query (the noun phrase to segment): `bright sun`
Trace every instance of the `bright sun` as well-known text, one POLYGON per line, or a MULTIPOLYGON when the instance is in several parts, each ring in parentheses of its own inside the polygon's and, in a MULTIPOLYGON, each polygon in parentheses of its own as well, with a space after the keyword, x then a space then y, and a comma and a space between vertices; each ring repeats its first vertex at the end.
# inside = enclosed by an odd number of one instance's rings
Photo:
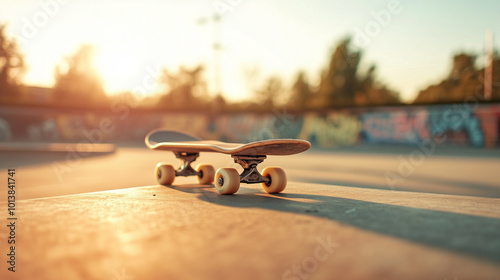
POLYGON ((95 65, 100 76, 103 80, 106 92, 111 95, 127 91, 132 91, 133 88, 139 84, 140 80, 137 76, 140 65, 140 60, 135 56, 133 51, 125 49, 121 46, 107 46, 104 48, 99 48, 96 54, 95 61, 95 65))

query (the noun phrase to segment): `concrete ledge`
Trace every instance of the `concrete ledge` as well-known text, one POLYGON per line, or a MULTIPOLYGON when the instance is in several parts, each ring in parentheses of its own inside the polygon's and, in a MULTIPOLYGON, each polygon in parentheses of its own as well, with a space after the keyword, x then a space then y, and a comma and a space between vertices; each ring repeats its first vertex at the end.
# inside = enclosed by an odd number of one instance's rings
POLYGON ((73 151, 71 152, 94 153, 112 153, 116 150, 116 146, 114 144, 102 143, 95 144, 83 143, 43 143, 21 142, 11 142, 1 143, 0 141, 0 151, 17 152, 19 151, 24 152, 66 152, 73 151))

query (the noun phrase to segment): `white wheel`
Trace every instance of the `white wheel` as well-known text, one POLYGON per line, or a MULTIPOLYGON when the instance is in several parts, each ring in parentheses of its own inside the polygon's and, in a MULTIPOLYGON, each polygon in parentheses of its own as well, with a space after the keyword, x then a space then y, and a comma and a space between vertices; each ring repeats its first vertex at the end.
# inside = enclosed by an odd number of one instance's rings
POLYGON ((155 171, 155 175, 158 183, 162 185, 170 185, 174 182, 175 178, 175 170, 174 168, 171 164, 159 163, 156 166, 155 171))
POLYGON ((214 182, 215 170, 213 166, 212 165, 204 164, 200 164, 196 166, 195 170, 199 172, 201 172, 201 176, 198 176, 198 179, 199 183, 204 185, 211 184, 214 182))
POLYGON ((215 186, 217 190, 220 194, 232 194, 237 192, 239 188, 240 184, 240 178, 238 173, 236 169, 232 168, 221 168, 217 170, 215 177, 215 186))
POLYGON ((268 193, 277 193, 281 192, 286 188, 287 182, 286 174, 283 169, 276 167, 266 167, 262 172, 262 176, 270 178, 270 182, 268 183, 261 183, 262 189, 268 193))

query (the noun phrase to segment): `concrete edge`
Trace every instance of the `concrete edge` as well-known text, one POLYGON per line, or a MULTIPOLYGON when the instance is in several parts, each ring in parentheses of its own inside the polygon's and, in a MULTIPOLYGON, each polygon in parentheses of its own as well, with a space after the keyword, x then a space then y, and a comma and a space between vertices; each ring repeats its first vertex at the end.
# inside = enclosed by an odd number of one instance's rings
POLYGON ((116 145, 108 143, 97 143, 93 144, 89 143, 43 143, 21 142, 5 142, 0 144, 0 152, 54 152, 58 153, 63 152, 96 153, 114 153, 116 150, 116 145))

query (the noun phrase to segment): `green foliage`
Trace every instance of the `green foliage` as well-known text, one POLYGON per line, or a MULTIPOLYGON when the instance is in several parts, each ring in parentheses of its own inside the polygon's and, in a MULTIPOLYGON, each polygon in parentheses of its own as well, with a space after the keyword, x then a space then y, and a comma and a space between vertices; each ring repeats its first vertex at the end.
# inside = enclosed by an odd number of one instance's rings
MULTIPOLYGON (((440 82, 429 86, 425 89, 419 92, 413 103, 418 104, 450 103, 472 101, 484 101, 484 68, 478 69, 475 64, 476 55, 468 53, 461 53, 453 56, 453 64, 451 69, 449 75, 440 82)), ((492 101, 500 101, 500 59, 496 56, 493 60, 493 82, 492 101)))
POLYGON ((258 88, 255 92, 256 96, 256 100, 261 108, 262 109, 271 109, 275 107, 277 100, 283 92, 284 88, 283 89, 283 84, 280 78, 276 76, 272 76, 267 78, 261 88, 258 88))
MULTIPOLYGON (((317 77, 312 76, 312 81, 318 81, 314 84, 309 81, 311 76, 302 71, 298 72, 296 78, 289 86, 278 76, 257 79, 257 69, 246 74, 249 81, 247 88, 253 93, 253 99, 237 103, 228 103, 220 93, 214 97, 210 96, 204 76, 204 69, 202 65, 191 68, 181 67, 175 73, 164 68, 158 82, 163 86, 163 92, 159 95, 140 98, 131 93, 118 96, 134 107, 175 111, 209 111, 213 113, 224 112, 251 111, 260 112, 273 110, 281 106, 297 111, 318 110, 343 107, 392 105, 401 104, 399 94, 377 79, 376 66, 372 65, 365 71, 361 71, 363 51, 354 48, 351 44, 351 39, 347 37, 339 42, 332 52, 325 67, 317 77)), ((52 104, 76 107, 110 107, 110 101, 104 90, 102 81, 98 75, 93 63, 94 50, 92 46, 83 45, 71 56, 65 58, 63 62, 55 68, 55 84, 53 90, 33 87, 20 87, 20 80, 26 69, 22 55, 15 40, 7 37, 5 26, 0 25, 0 103, 35 103, 33 96, 52 96, 45 104, 52 104)), ((453 56, 453 65, 448 75, 443 80, 420 91, 413 103, 423 104, 463 102, 471 99, 481 101, 484 90, 484 69, 479 69, 476 65, 476 54, 461 53, 453 56)), ((493 84, 492 101, 500 101, 500 60, 496 54, 493 61, 493 84)))
POLYGON ((360 85, 357 76, 358 67, 361 57, 361 51, 353 51, 350 45, 350 37, 341 41, 331 56, 328 67, 321 77, 321 80, 318 94, 322 101, 323 106, 329 108, 343 106, 352 106, 355 102, 355 94, 358 90, 360 85))
POLYGON ((293 104, 293 108, 303 109, 324 109, 349 106, 393 105, 402 103, 401 102, 398 94, 376 80, 376 68, 373 64, 364 75, 359 73, 359 67, 362 56, 362 50, 353 50, 351 44, 351 39, 348 37, 340 42, 333 52, 326 70, 322 72, 319 86, 316 91, 308 92, 311 88, 304 79, 303 75, 299 75, 293 87, 289 104, 293 104))
POLYGON ((23 57, 19 50, 17 43, 14 39, 6 37, 6 25, 0 25, 0 98, 3 102, 12 100, 19 97, 20 88, 20 80, 26 69, 23 57))
POLYGON ((296 80, 293 85, 291 91, 290 102, 289 100, 288 105, 291 109, 300 110, 304 110, 308 108, 309 103, 313 96, 313 92, 310 85, 304 72, 299 72, 297 76, 296 80))
POLYGON ((203 66, 197 66, 192 69, 188 69, 184 67, 180 67, 179 71, 176 73, 163 69, 159 82, 164 86, 165 90, 162 97, 159 99, 158 107, 171 110, 194 110, 207 109, 209 105, 208 102, 208 93, 206 84, 202 78, 203 66))

